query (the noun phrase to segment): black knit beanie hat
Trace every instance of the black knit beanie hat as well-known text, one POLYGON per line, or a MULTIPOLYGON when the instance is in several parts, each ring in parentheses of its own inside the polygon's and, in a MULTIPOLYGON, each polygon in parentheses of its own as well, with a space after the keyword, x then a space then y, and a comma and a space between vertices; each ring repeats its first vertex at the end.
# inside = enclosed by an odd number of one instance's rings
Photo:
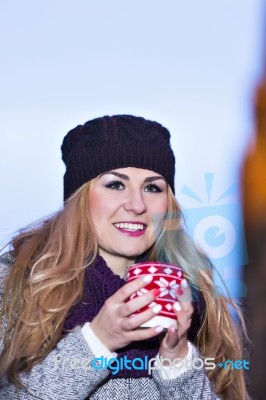
POLYGON ((61 148, 62 152, 62 158, 66 166, 66 171, 64 177, 64 200, 66 200, 80 187, 85 183, 102 173, 119 168, 133 167, 151 170, 163 176, 169 184, 174 193, 175 158, 172 150, 170 146, 170 134, 168 130, 157 122, 147 120, 141 117, 137 117, 129 115, 116 115, 114 116, 106 116, 94 119, 69 131, 64 138, 61 148))

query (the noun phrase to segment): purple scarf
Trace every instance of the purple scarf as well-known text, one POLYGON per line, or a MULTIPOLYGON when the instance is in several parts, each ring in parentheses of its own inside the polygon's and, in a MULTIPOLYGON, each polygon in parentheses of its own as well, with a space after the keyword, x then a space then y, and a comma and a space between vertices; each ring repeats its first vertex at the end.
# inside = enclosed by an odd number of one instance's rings
MULTIPOLYGON (((86 322, 91 322, 98 313, 105 301, 107 299, 126 283, 125 281, 117 275, 113 273, 101 256, 97 256, 93 264, 86 268, 85 273, 83 296, 80 302, 72 307, 64 323, 64 332, 68 331, 86 322)), ((157 335, 156 337, 143 341, 134 342, 127 346, 117 350, 118 356, 118 361, 126 355, 128 360, 133 360, 134 358, 149 359, 156 357, 161 343, 157 335)), ((142 370, 134 369, 129 370, 124 368, 114 375, 110 374, 110 378, 133 378, 150 377, 146 369, 142 370)), ((193 319, 192 337, 198 330, 197 321, 193 319)))

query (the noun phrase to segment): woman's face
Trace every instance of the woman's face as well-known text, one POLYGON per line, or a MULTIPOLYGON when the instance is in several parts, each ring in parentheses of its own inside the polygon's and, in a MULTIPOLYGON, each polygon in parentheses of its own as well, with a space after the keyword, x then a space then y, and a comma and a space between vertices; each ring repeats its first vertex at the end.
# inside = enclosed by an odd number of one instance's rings
POLYGON ((160 175, 152 171, 143 169, 129 167, 117 169, 101 174, 91 182, 89 197, 89 204, 91 217, 96 230, 99 248, 99 252, 108 263, 122 257, 127 264, 143 253, 151 247, 162 230, 162 226, 167 212, 168 197, 167 192, 167 184, 164 178, 160 175))

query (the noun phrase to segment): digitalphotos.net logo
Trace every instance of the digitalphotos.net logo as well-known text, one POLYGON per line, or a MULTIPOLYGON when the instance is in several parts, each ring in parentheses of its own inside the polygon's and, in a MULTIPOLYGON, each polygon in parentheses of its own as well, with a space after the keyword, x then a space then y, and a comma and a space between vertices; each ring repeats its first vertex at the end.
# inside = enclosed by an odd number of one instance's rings
POLYGON ((215 363, 215 358, 210 358, 212 357, 202 359, 197 357, 192 360, 182 359, 177 358, 173 360, 163 357, 149 359, 149 357, 129 359, 126 355, 120 358, 107 358, 102 356, 93 359, 87 358, 71 357, 73 358, 61 358, 59 355, 54 357, 54 371, 59 369, 78 370, 92 370, 99 371, 109 369, 112 375, 117 375, 120 371, 127 370, 147 371, 148 375, 151 375, 154 370, 163 370, 167 375, 167 370, 164 368, 168 368, 177 370, 185 368, 185 370, 198 370, 205 369, 206 371, 215 369, 215 368, 235 370, 250 370, 250 363, 246 360, 227 360, 218 364, 215 363))

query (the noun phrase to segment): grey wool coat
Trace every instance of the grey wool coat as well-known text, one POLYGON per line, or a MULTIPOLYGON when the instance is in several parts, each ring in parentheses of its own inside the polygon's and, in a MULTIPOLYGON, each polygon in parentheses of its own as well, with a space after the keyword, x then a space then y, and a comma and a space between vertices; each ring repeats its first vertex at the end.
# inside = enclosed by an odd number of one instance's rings
MULTIPOLYGON (((212 385, 208 379, 205 370, 190 369, 182 373, 177 379, 164 380, 156 369, 152 373, 151 378, 129 378, 109 379, 110 370, 104 369, 98 370, 91 368, 67 368, 67 364, 63 367, 63 360, 79 359, 93 360, 95 357, 81 331, 81 327, 78 327, 58 342, 56 347, 49 353, 43 361, 33 367, 29 373, 21 373, 21 381, 27 388, 18 390, 13 384, 9 383, 6 376, 0 378, 0 399, 11 400, 31 400, 35 399, 50 400, 83 400, 87 399, 96 400, 124 400, 128 399, 137 400, 171 400, 175 399, 190 400, 219 400, 218 396, 214 393, 212 385)), ((0 299, 2 293, 3 283, 12 265, 9 255, 7 254, 0 257, 0 299)), ((200 357, 197 348, 193 345, 192 359, 200 357)), ((3 331, 0 336, 0 353, 3 349, 3 331)), ((5 327, 4 321, 1 320, 2 331, 5 327)))

